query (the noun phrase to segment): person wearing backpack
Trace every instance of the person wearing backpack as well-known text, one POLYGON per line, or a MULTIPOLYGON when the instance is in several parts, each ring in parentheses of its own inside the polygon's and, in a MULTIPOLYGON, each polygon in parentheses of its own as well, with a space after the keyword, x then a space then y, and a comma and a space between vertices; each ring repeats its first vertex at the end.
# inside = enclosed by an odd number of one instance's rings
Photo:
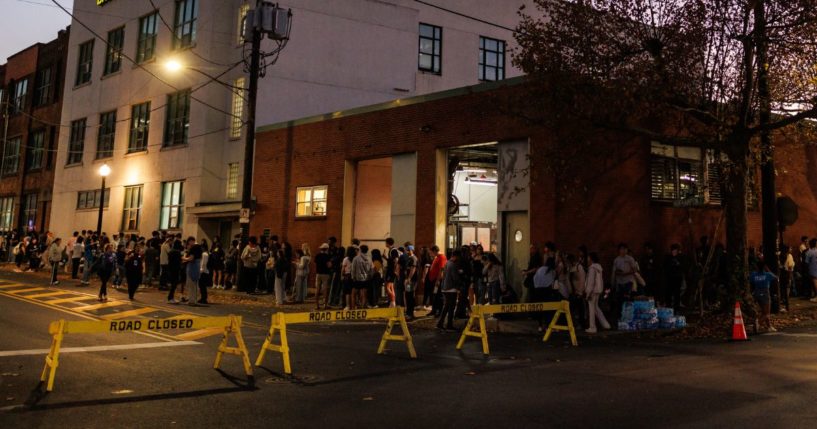
POLYGON ((116 257, 112 244, 106 244, 104 252, 101 258, 101 262, 100 267, 97 273, 101 281, 98 298, 98 301, 103 302, 107 301, 107 284, 110 279, 117 264, 116 257))
POLYGON ((364 309, 368 301, 367 293, 369 289, 369 285, 373 276, 373 265, 368 253, 369 249, 367 245, 361 245, 358 254, 353 258, 351 268, 352 282, 352 293, 349 302, 351 310, 356 309, 358 301, 364 309))

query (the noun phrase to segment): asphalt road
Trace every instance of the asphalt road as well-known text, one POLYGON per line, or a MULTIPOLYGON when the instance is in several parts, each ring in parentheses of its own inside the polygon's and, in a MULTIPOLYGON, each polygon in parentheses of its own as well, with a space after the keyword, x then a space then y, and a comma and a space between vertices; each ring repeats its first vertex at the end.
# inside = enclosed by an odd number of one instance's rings
MULTIPOLYGON (((225 356, 221 372, 211 368, 220 337, 191 338, 180 330, 157 336, 130 333, 67 335, 53 393, 44 394, 38 382, 45 352, 51 341, 46 329, 52 320, 98 319, 134 310, 140 318, 169 317, 192 313, 203 315, 241 314, 247 322, 243 333, 253 361, 264 339, 269 309, 232 305, 191 308, 161 305, 161 294, 151 291, 139 294, 136 305, 127 302, 93 310, 77 310, 97 302, 81 298, 89 290, 66 285, 61 290, 20 282, 26 277, 0 272, 0 427, 177 428, 241 427, 334 428, 361 427, 435 428, 442 427, 674 428, 679 427, 813 427, 817 414, 817 329, 810 327, 757 337, 752 342, 735 344, 715 341, 666 342, 621 336, 580 339, 579 347, 570 346, 565 334, 560 333, 546 345, 538 337, 501 334, 490 335, 492 355, 485 359, 474 339, 460 353, 453 348, 459 335, 414 329, 418 360, 411 360, 402 344, 392 342, 386 355, 375 354, 383 323, 332 323, 298 326, 289 334, 294 378, 283 377, 280 357, 270 354, 249 385, 238 357, 225 356), (26 298, 50 293, 55 295, 39 298, 26 298)), ((110 292, 117 302, 124 296, 110 292)))

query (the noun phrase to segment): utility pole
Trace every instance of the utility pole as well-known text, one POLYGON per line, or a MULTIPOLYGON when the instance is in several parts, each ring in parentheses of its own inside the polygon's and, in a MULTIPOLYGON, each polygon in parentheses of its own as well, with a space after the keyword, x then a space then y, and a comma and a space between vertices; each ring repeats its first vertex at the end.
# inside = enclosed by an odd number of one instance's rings
MULTIPOLYGON (((248 111, 244 158, 244 170, 240 218, 241 232, 241 246, 245 246, 249 238, 252 197, 253 165, 254 157, 256 105, 260 64, 261 30, 254 19, 252 23, 248 18, 246 25, 252 25, 252 33, 249 74, 248 103, 248 111)), ((261 10, 262 0, 256 0, 256 14, 261 10)))

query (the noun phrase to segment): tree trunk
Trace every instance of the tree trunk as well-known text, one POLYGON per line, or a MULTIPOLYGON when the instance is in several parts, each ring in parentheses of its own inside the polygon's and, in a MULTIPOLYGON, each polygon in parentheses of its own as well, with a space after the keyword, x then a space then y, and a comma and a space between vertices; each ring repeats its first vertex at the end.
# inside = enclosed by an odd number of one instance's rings
POLYGON ((748 141, 734 146, 743 146, 729 154, 730 160, 730 166, 725 172, 725 208, 726 246, 729 263, 730 282, 728 286, 729 300, 724 304, 728 306, 732 300, 742 300, 748 291, 746 279, 747 243, 747 181, 746 177, 748 170, 748 149, 749 145, 748 141))

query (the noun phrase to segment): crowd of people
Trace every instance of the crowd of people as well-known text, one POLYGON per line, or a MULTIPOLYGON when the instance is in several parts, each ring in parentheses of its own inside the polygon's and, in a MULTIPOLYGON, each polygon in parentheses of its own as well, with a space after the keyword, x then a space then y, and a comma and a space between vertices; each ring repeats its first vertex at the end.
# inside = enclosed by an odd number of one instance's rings
MULTIPOLYGON (((66 242, 50 233, 19 236, 13 233, 0 237, 0 248, 20 271, 51 269, 51 284, 59 284, 60 267, 81 285, 88 285, 94 276, 100 280, 98 299, 106 302, 108 284, 117 289, 125 285, 129 298, 133 300, 140 286, 156 285, 167 292, 168 304, 207 305, 209 289, 234 289, 249 294, 271 294, 277 305, 307 302, 310 279, 314 279, 314 309, 341 308, 349 310, 383 305, 404 307, 408 319, 414 318, 418 307, 438 319, 438 329, 453 329, 454 318, 466 318, 472 304, 511 304, 521 301, 516 289, 506 281, 506 269, 496 253, 484 250, 477 242, 444 252, 436 245, 416 248, 410 241, 398 246, 391 237, 385 240, 383 249, 371 248, 354 238, 347 248, 339 246, 336 237, 329 237, 314 254, 306 242, 296 248, 275 236, 251 237, 242 249, 238 236, 225 245, 218 236, 211 242, 177 234, 154 231, 149 238, 131 234, 98 235, 94 230, 75 231, 66 242)), ((540 247, 531 244, 528 265, 521 273, 523 280, 522 298, 530 302, 568 300, 577 323, 591 333, 617 325, 624 301, 652 296, 658 304, 681 311, 685 301, 698 292, 701 301, 713 305, 729 284, 724 246, 711 246, 705 236, 691 255, 685 254, 679 244, 672 244, 662 259, 648 243, 637 260, 625 243, 620 244, 608 278, 598 255, 581 246, 573 253, 561 251, 551 241, 540 247)), ((779 276, 771 273, 762 251, 751 248, 749 254, 750 273, 748 279, 761 310, 761 323, 773 331, 769 316, 773 301, 781 312, 788 309, 790 297, 799 295, 817 302, 817 239, 803 238, 796 257, 785 245, 779 256, 779 276)), ((541 330, 547 320, 539 319, 541 330)))

